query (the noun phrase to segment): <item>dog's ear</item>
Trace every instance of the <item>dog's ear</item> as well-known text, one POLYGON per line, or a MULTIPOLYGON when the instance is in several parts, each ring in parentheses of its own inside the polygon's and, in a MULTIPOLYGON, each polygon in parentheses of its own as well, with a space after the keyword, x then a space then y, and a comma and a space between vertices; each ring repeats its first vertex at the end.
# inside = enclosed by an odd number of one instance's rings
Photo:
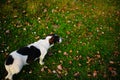
POLYGON ((49 41, 50 45, 54 43, 54 38, 53 36, 50 40, 49 38, 49 41))

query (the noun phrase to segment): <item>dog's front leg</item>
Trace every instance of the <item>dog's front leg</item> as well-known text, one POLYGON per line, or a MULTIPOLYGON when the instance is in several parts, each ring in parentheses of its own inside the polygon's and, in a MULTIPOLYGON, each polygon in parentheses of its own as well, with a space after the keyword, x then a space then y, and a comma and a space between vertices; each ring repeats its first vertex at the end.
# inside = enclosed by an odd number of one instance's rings
POLYGON ((43 58, 44 60, 45 55, 41 55, 39 61, 40 64, 43 65, 44 65, 43 58))

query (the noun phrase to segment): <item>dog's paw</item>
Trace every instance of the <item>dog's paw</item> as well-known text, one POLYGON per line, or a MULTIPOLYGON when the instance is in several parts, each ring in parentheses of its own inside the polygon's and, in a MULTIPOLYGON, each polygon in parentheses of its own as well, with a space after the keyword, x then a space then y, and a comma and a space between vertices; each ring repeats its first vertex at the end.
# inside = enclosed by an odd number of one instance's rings
POLYGON ((40 62, 40 65, 44 65, 44 62, 40 62))

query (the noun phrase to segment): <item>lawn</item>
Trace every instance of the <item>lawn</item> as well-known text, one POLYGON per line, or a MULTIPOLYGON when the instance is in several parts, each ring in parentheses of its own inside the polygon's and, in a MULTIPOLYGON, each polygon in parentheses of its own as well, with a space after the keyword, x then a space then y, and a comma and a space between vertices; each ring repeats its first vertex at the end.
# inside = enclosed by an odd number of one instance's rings
POLYGON ((63 42, 61 44, 57 44, 53 47, 49 49, 48 54, 53 54, 48 56, 44 59, 45 63, 42 67, 37 61, 28 66, 24 66, 24 67, 20 73, 14 76, 14 80, 120 80, 120 4, 120 0, 1 0, 0 3, 0 80, 4 80, 4 78, 7 74, 4 67, 4 62, 8 54, 13 51, 21 47, 25 46, 38 40, 44 38, 49 34, 54 33, 59 35, 63 38, 63 42))

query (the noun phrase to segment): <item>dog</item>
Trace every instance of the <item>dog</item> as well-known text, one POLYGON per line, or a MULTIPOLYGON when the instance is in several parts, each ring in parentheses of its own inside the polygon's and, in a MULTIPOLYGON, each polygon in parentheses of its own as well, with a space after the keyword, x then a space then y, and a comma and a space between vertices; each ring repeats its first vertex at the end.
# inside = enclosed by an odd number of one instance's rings
POLYGON ((14 74, 18 74, 21 70, 24 65, 28 65, 34 61, 38 59, 39 59, 40 66, 41 65, 45 64, 44 63, 43 60, 45 56, 47 53, 48 49, 54 45, 56 43, 60 43, 62 42, 62 38, 55 34, 52 34, 48 35, 45 39, 41 39, 36 42, 33 43, 25 47, 23 47, 10 53, 7 58, 5 62, 5 68, 8 73, 6 77, 4 78, 6 79, 13 80, 13 76, 14 74))

